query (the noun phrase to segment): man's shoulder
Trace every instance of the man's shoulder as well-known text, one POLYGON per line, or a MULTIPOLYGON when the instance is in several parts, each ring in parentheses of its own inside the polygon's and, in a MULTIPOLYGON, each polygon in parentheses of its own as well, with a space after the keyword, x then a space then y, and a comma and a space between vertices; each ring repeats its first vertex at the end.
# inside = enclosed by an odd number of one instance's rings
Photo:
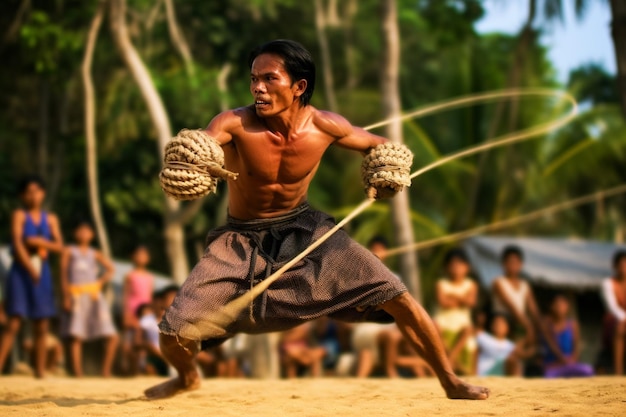
POLYGON ((232 132, 238 128, 245 127, 259 123, 258 118, 251 106, 245 106, 224 111, 216 115, 212 120, 208 128, 209 130, 226 131, 232 132))
POLYGON ((353 128, 350 122, 342 116, 336 113, 312 108, 312 118, 314 125, 324 133, 336 138, 342 138, 349 135, 352 131, 353 128))

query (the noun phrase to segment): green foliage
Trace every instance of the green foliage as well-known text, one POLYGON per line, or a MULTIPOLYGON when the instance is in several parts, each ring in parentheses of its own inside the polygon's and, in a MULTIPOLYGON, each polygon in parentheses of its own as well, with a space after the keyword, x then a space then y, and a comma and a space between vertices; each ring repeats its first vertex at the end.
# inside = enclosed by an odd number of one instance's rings
MULTIPOLYGON (((584 113, 564 129, 534 141, 489 153, 485 158, 475 157, 451 163, 416 179, 409 191, 416 238, 423 240, 521 213, 625 181, 625 128, 617 107, 616 79, 594 64, 573 71, 567 86, 585 104, 584 113), (474 184, 478 188, 475 215, 467 214, 474 184)), ((96 3, 69 0, 54 2, 35 1, 21 23, 17 40, 5 43, 0 50, 4 64, 0 69, 3 113, 0 117, 0 131, 4 138, 0 145, 0 232, 8 237, 7 216, 16 204, 12 187, 18 177, 34 171, 44 172, 51 184, 50 201, 61 218, 66 235, 73 219, 89 213, 85 180, 82 90, 78 76, 87 28, 96 3), (48 166, 40 166, 38 154, 48 155, 48 166), (41 100, 47 90, 50 101, 41 100), (43 130, 49 140, 41 140, 43 130)), ((194 57, 195 78, 190 79, 171 41, 162 4, 153 0, 129 0, 128 22, 132 39, 148 67, 168 110, 173 131, 186 127, 204 127, 223 106, 235 107, 249 104, 247 53, 259 43, 276 38, 292 38, 305 44, 320 63, 314 18, 314 3, 291 0, 228 0, 175 2, 178 21, 194 57), (227 91, 218 90, 218 75, 228 65, 227 91)), ((150 245, 156 268, 166 271, 162 232, 163 199, 157 180, 160 163, 155 134, 142 97, 119 57, 105 20, 96 47, 93 69, 98 111, 97 125, 100 181, 103 209, 115 255, 125 257, 139 240, 150 245)), ((517 38, 506 34, 476 34, 475 25, 484 13, 482 0, 400 0, 398 13, 401 38, 401 87, 403 108, 408 111, 436 100, 505 87, 517 38)), ((327 27, 339 111, 356 125, 367 125, 381 119, 380 75, 381 37, 379 0, 359 0, 356 15, 348 22, 344 1, 338 1, 339 24, 327 27)), ((415 153, 415 168, 431 163, 442 156, 488 140, 496 105, 488 104, 408 121, 404 124, 405 141, 415 153)), ((364 197, 359 174, 360 156, 341 149, 329 149, 310 188, 309 199, 316 206, 342 218, 364 197)), ((623 213, 603 220, 594 208, 587 207, 508 231, 512 233, 538 233, 610 238, 610 225, 625 221, 623 213)), ((549 100, 521 99, 516 122, 508 122, 511 106, 507 105, 496 135, 545 122, 562 114, 565 109, 549 100)), ((536 31, 520 73, 520 86, 561 87, 536 31)), ((380 234, 394 242, 388 205, 381 201, 352 223, 348 229, 361 244, 380 234)), ((216 225, 224 190, 222 184, 219 195, 207 198, 201 211, 187 227, 189 248, 203 241, 206 230, 216 225)), ((443 247, 425 252, 421 258, 426 295, 439 274, 443 247)), ((16 1, 0 3, 0 27, 10 27, 18 6, 16 1)), ((560 8, 546 0, 541 13, 558 16, 560 8)), ((312 103, 322 108, 326 100, 319 86, 312 103)), ((606 208, 611 212, 625 201, 617 199, 606 208)), ((319 72, 317 83, 321 86, 325 74, 319 72)), ((580 11, 586 2, 576 1, 580 11)))

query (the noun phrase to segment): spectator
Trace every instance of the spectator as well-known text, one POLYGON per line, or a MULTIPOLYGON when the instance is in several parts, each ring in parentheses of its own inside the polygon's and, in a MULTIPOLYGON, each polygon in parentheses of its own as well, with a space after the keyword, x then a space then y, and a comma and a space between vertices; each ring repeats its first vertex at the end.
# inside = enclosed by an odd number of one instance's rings
POLYGON ((90 245, 94 237, 94 231, 89 223, 83 222, 78 224, 74 231, 75 244, 64 249, 61 259, 61 280, 63 292, 63 306, 67 314, 64 332, 70 339, 70 353, 73 371, 75 376, 80 378, 83 374, 82 365, 82 345, 85 340, 104 338, 106 342, 104 356, 102 363, 102 375, 108 378, 111 374, 111 370, 118 342, 118 338, 111 314, 109 306, 102 292, 103 286, 109 282, 114 271, 112 262, 99 251, 93 249, 90 245), (105 272, 99 276, 101 268, 105 272))
POLYGON ((554 343, 560 351, 560 357, 564 357, 565 361, 559 360, 546 343, 544 347, 544 370, 546 378, 581 377, 593 376, 593 369, 590 365, 578 362, 580 350, 580 335, 578 322, 574 319, 570 317, 570 305, 567 299, 562 295, 557 295, 553 300, 550 307, 550 313, 545 320, 545 325, 548 335, 552 338, 554 343))
POLYGON ((136 314, 138 319, 138 324, 139 328, 138 335, 138 341, 136 345, 137 351, 145 353, 145 359, 144 370, 148 375, 171 376, 171 369, 169 365, 162 355, 160 347, 160 333, 158 325, 162 318, 166 309, 170 306, 178 290, 177 286, 173 285, 165 288, 154 295, 150 304, 145 303, 138 307, 136 314))
POLYGON ((319 377, 322 373, 322 362, 326 353, 324 348, 319 346, 314 346, 312 342, 311 323, 305 323, 287 331, 282 334, 280 345, 283 366, 286 378, 294 378, 298 376, 300 368, 304 368, 309 371, 312 377, 319 377))
POLYGON ((150 261, 150 255, 146 247, 139 245, 134 251, 132 255, 133 268, 126 276, 124 280, 123 301, 123 344, 122 348, 123 360, 123 367, 128 375, 132 375, 136 374, 139 361, 135 347, 140 342, 141 338, 137 316, 136 316, 138 308, 143 304, 151 304, 154 285, 154 278, 146 269, 150 261))
MULTIPOLYGON (((64 358, 63 346, 60 340, 55 335, 50 332, 46 333, 46 355, 45 366, 46 372, 55 376, 65 376, 65 371, 63 366, 64 358)), ((35 358, 33 348, 33 340, 30 338, 26 338, 23 343, 23 348, 26 355, 30 360, 30 363, 34 365, 35 358)))
POLYGON ((14 211, 11 221, 11 233, 13 261, 7 278, 5 296, 5 311, 8 318, 7 323, 0 339, 0 371, 4 368, 5 363, 24 318, 32 319, 34 323, 34 351, 35 377, 43 378, 46 367, 46 335, 48 334, 49 318, 56 314, 54 299, 52 274, 49 260, 51 252, 62 252, 63 246, 58 218, 53 214, 42 209, 45 197, 45 185, 41 178, 32 176, 19 183, 18 192, 23 207, 14 211))
POLYGON ((476 305, 477 299, 477 285, 467 276, 469 272, 469 263, 465 252, 460 249, 453 249, 447 253, 444 260, 447 276, 437 281, 436 290, 438 308, 433 320, 437 325, 448 353, 449 359, 455 370, 467 375, 474 374, 474 353, 476 349, 476 345, 473 335, 471 311, 476 305))
POLYGON ((507 375, 522 376, 522 369, 520 360, 530 356, 532 352, 525 344, 521 342, 517 345, 508 338, 509 330, 509 325, 505 316, 501 315, 493 315, 491 323, 491 334, 481 330, 477 333, 476 339, 479 350, 477 367, 479 376, 502 376, 507 375))
POLYGON ((605 279, 602 284, 601 290, 601 294, 607 310, 603 324, 603 350, 600 356, 600 365, 610 364, 616 375, 623 375, 626 351, 625 347, 626 343, 626 250, 621 250, 616 252, 613 258, 613 263, 614 273, 613 277, 605 279))
POLYGON ((515 341, 524 339, 528 347, 535 346, 537 340, 536 335, 536 329, 538 329, 551 350, 557 356, 560 361, 565 361, 556 345, 548 334, 541 319, 539 310, 531 287, 521 276, 524 257, 523 251, 518 246, 506 246, 501 255, 504 272, 504 276, 496 279, 493 284, 493 302, 492 306, 494 314, 502 314, 513 324, 512 335, 515 341))
MULTIPOLYGON (((351 345, 357 356, 356 377, 363 378, 370 376, 377 365, 382 365, 388 377, 397 377, 398 373, 396 368, 398 356, 398 349, 402 339, 402 335, 395 324, 363 323, 354 324, 351 340, 351 345)), ((371 252, 380 259, 384 261, 388 245, 384 238, 377 236, 369 242, 368 247, 371 252)))

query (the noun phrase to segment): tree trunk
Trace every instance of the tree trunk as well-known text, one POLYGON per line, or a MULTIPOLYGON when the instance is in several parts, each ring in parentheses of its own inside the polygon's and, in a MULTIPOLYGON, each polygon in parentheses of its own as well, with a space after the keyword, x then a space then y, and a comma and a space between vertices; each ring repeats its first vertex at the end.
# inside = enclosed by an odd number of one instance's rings
POLYGON ((626 1, 622 0, 611 0, 612 21, 611 23, 612 33, 617 65, 617 74, 619 93, 621 100, 622 112, 625 119, 626 119, 626 1))
POLYGON ((48 173, 47 169, 48 165, 48 159, 49 119, 50 95, 49 81, 45 77, 40 81, 39 114, 39 119, 37 139, 37 159, 38 173, 42 178, 46 178, 48 173))
MULTIPOLYGON (((507 77, 505 88, 514 88, 519 86, 522 73, 522 69, 531 43, 533 34, 532 25, 536 17, 537 5, 537 0, 529 0, 527 17, 523 27, 519 35, 519 40, 513 55, 513 59, 507 77)), ((476 176, 470 188, 468 207, 459 227, 466 228, 471 224, 476 210, 480 195, 480 188, 489 152, 482 152, 479 158, 478 166, 476 176)), ((497 134, 503 117, 507 102, 501 99, 496 106, 493 117, 487 132, 487 138, 494 138, 497 134)), ((519 98, 513 97, 511 100, 511 106, 509 116, 509 129, 513 130, 516 123, 519 112, 518 107, 519 98)))
MULTIPOLYGON (((403 143, 402 121, 398 118, 401 114, 401 105, 399 89, 400 44, 396 4, 396 0, 382 0, 382 14, 383 48, 384 54, 383 58, 382 79, 381 83, 384 117, 395 119, 386 129, 386 135, 392 142, 403 143)), ((410 215, 409 196, 407 191, 398 194, 391 202, 394 230, 398 245, 402 246, 414 243, 414 234, 410 215)), ((419 301, 421 297, 417 252, 407 252, 400 256, 400 273, 410 292, 419 301)))
POLYGON ((328 108, 330 111, 337 112, 337 105, 334 87, 334 80, 332 70, 331 58, 326 31, 326 18, 324 14, 324 8, 321 0, 315 0, 315 17, 316 31, 321 54, 322 67, 324 84, 324 91, 328 108))
POLYGON ((343 26, 345 42, 345 47, 346 53, 345 53, 347 77, 346 84, 346 90, 350 92, 356 87, 358 82, 356 56, 356 48, 354 44, 353 21, 358 9, 358 5, 357 0, 348 0, 345 10, 345 16, 343 20, 343 26))
POLYGON ((178 24, 174 7, 173 0, 165 0, 166 13, 169 33, 172 42, 183 59, 188 76, 192 79, 195 78, 195 72, 191 52, 186 40, 178 24))
MULTIPOLYGON (((162 161, 165 146, 172 136, 168 114, 148 71, 131 41, 126 24, 126 0, 111 0, 110 18, 112 35, 115 43, 128 69, 138 86, 146 104, 153 124, 158 136, 159 151, 162 161)), ((166 251, 170 264, 172 278, 179 284, 185 280, 189 269, 185 246, 184 232, 182 218, 186 216, 180 216, 180 203, 165 197, 164 232, 166 251)))
POLYGON ((99 186, 97 164, 97 143, 95 123, 96 115, 96 104, 95 95, 91 71, 93 60, 94 51, 99 31, 103 18, 106 2, 101 0, 92 21, 88 32, 86 46, 81 69, 81 73, 84 91, 86 152, 86 169, 88 185, 89 199, 93 220, 102 252, 108 259, 112 256, 105 224, 102 214, 99 193, 99 186))

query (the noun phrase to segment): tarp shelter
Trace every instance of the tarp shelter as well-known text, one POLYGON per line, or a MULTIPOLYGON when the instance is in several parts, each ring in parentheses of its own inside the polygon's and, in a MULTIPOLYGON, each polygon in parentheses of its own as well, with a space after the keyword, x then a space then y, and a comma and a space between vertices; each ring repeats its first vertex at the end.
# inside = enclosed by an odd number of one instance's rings
POLYGON ((495 237, 479 236, 468 239, 464 242, 463 246, 467 253, 473 269, 481 283, 485 288, 490 288, 494 279, 502 275, 500 257, 502 250, 508 245, 516 245, 523 250, 525 257, 523 274, 534 284, 562 289, 581 291, 598 290, 602 280, 612 274, 612 256, 619 249, 624 249, 624 246, 611 243, 581 240, 552 238, 524 237, 495 237))

